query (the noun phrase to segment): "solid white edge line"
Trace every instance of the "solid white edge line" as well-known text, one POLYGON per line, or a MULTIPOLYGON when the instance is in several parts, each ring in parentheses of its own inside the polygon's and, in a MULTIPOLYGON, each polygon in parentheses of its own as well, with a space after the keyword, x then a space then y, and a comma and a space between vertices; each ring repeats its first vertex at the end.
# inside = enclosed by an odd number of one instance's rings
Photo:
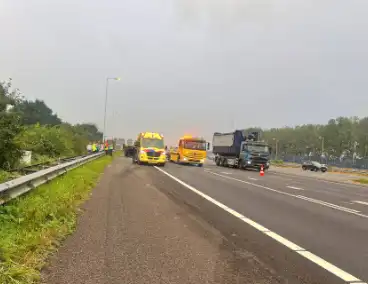
POLYGON ((344 281, 349 282, 353 282, 357 284, 363 284, 362 280, 359 279, 345 271, 330 263, 290 241, 284 238, 276 233, 271 231, 254 221, 248 218, 218 201, 193 187, 165 171, 155 166, 154 168, 200 196, 214 204, 232 215, 243 221, 254 228, 266 235, 270 237, 295 252, 326 270, 338 277, 344 281))
POLYGON ((253 183, 243 180, 232 177, 225 176, 208 170, 204 171, 210 174, 220 176, 220 177, 228 179, 233 180, 250 185, 268 190, 274 192, 288 196, 300 199, 331 208, 337 210, 348 213, 365 218, 368 218, 368 215, 361 214, 360 211, 353 209, 337 205, 323 201, 317 200, 318 199, 307 198, 303 196, 299 195, 297 195, 282 191, 270 188, 270 187, 260 185, 260 184, 253 183))

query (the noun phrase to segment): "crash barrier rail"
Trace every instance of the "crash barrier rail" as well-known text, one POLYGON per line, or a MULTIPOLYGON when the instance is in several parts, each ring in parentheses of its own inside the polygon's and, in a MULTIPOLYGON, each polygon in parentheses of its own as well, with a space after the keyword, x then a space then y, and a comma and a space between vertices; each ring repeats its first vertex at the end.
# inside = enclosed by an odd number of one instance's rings
POLYGON ((64 158, 60 158, 52 161, 48 161, 21 167, 12 169, 8 172, 17 172, 24 175, 27 174, 37 172, 44 169, 56 166, 57 165, 70 161, 82 158, 88 156, 86 155, 81 155, 77 156, 73 156, 64 158))
POLYGON ((21 195, 26 193, 39 186, 57 177, 66 173, 71 170, 89 162, 98 158, 106 154, 103 152, 98 152, 100 153, 93 154, 77 159, 52 167, 27 175, 14 179, 4 183, 0 184, 0 205, 1 205, 21 195))

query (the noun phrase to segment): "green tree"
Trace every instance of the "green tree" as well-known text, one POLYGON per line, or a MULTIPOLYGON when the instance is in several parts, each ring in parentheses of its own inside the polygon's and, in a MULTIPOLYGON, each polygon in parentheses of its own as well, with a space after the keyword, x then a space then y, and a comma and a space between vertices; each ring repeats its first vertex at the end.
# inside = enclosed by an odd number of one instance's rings
POLYGON ((39 123, 41 125, 52 125, 50 126, 58 125, 62 123, 61 119, 46 105, 44 101, 36 99, 35 101, 24 100, 19 103, 15 106, 14 110, 20 113, 22 121, 21 120, 22 124, 27 125, 31 125, 39 123))
POLYGON ((15 105, 19 99, 20 95, 18 90, 11 91, 11 78, 7 83, 3 82, 0 83, 0 169, 8 169, 14 166, 19 160, 22 155, 22 151, 15 141, 15 137, 21 132, 20 118, 16 113, 11 110, 9 110, 9 106, 15 105))
POLYGON ((87 135, 88 140, 92 142, 93 141, 102 141, 103 136, 102 132, 100 132, 95 124, 87 123, 83 123, 85 124, 76 124, 75 127, 78 132, 82 134, 83 132, 86 136, 87 135))
MULTIPOLYGON (((335 119, 331 119, 324 125, 311 124, 292 127, 287 127, 267 129, 263 130, 262 138, 266 141, 275 149, 276 141, 278 145, 278 151, 280 155, 305 155, 311 152, 316 155, 322 154, 322 146, 325 155, 338 157, 342 154, 352 157, 354 151, 361 157, 366 157, 368 154, 368 117, 360 119, 356 117, 349 118, 347 117, 339 117, 335 119)), ((249 131, 257 128, 251 128, 244 131, 249 131)))

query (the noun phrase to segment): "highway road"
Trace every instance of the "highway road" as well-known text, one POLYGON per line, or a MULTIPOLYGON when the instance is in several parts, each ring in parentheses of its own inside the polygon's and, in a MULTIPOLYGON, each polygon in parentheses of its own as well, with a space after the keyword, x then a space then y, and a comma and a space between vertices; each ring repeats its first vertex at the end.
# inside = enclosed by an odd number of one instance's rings
POLYGON ((202 168, 173 164, 169 164, 164 168, 132 165, 129 159, 119 157, 108 170, 84 207, 85 213, 80 217, 76 232, 66 240, 65 244, 51 260, 43 275, 44 283, 246 283, 335 283, 365 283, 368 279, 368 187, 342 184, 292 175, 285 175, 270 171, 262 177, 256 172, 217 167, 211 163, 202 168))

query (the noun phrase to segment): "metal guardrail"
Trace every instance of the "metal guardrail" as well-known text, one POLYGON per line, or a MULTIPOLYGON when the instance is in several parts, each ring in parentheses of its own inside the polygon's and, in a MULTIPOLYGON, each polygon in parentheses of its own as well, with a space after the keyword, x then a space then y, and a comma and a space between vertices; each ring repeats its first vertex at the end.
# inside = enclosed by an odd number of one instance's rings
POLYGON ((65 173, 86 163, 105 155, 104 151, 99 153, 90 155, 68 162, 52 167, 27 175, 14 179, 4 183, 0 184, 0 205, 1 205, 21 195, 26 193, 35 188, 65 173))
POLYGON ((56 166, 63 163, 74 160, 82 158, 88 156, 86 155, 75 156, 62 158, 61 158, 49 161, 39 163, 12 169, 8 172, 16 172, 20 173, 24 175, 40 171, 41 170, 56 166))

